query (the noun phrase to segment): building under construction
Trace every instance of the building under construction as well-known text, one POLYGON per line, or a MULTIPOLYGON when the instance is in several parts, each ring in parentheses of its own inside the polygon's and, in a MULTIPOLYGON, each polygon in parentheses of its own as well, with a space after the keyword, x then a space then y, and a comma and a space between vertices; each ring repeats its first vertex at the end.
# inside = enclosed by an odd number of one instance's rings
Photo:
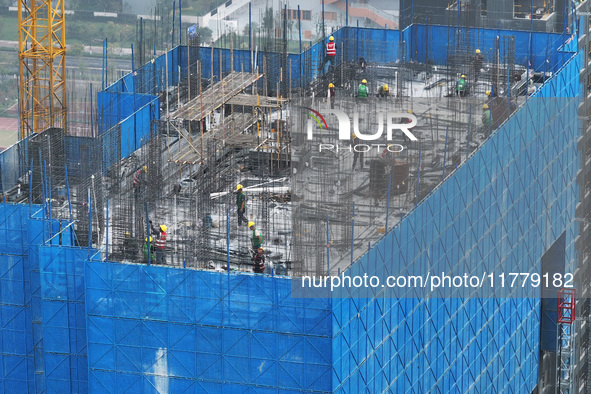
MULTIPOLYGON (((568 33, 476 28, 468 24, 444 25, 414 22, 400 30, 343 27, 332 34, 338 45, 336 58, 325 65, 326 39, 299 53, 289 53, 286 47, 237 49, 203 45, 192 31, 181 44, 153 59, 138 57, 143 65, 91 96, 90 121, 70 134, 67 120, 32 134, 0 154, 0 186, 5 202, 0 205, 0 385, 5 392, 341 392, 590 392, 588 272, 584 202, 587 146, 582 141, 585 111, 588 26, 584 3, 567 14, 568 33), (325 278, 329 275, 406 279, 420 276, 430 285, 327 287, 302 285, 305 277, 325 278), (252 231, 237 222, 236 185, 243 184, 246 195, 246 220, 254 222, 264 241, 266 268, 263 274, 253 272, 252 231), (163 261, 150 252, 151 228, 166 225, 168 236, 163 261), (481 278, 480 286, 434 286, 429 275, 481 278), (368 97, 357 97, 361 80, 367 80, 368 97), (328 96, 328 84, 335 84, 335 98, 328 96), (376 95, 386 84, 389 95, 376 95)), ((34 109, 23 102, 22 115, 34 117, 34 109)))

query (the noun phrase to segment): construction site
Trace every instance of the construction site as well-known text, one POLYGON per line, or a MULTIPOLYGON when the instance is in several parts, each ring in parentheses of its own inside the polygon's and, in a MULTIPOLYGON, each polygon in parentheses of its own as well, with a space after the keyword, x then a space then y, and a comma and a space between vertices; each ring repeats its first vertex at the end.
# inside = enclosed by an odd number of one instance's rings
POLYGON ((20 0, 20 141, 0 154, 0 331, 0 386, 3 392, 336 392, 591 392, 590 346, 587 254, 579 237, 586 226, 578 207, 588 184, 578 179, 586 150, 578 146, 582 127, 581 70, 586 63, 586 18, 575 14, 583 2, 564 15, 569 30, 559 33, 478 28, 468 24, 477 9, 457 7, 456 25, 434 25, 416 20, 398 30, 343 26, 300 53, 288 53, 286 20, 282 20, 284 42, 258 46, 251 37, 248 50, 234 48, 233 42, 202 43, 196 30, 181 31, 172 48, 159 53, 138 34, 131 72, 108 84, 108 47, 104 45, 102 88, 85 87, 65 76, 65 34, 46 20, 66 22, 64 10, 48 1, 30 5, 20 0), (451 275, 517 272, 532 274, 574 274, 574 285, 512 286, 488 289, 345 289, 337 294, 302 286, 302 277, 336 275, 423 275, 445 271, 451 275), (264 271, 254 270, 258 246, 264 247, 264 271), (245 193, 245 210, 241 214, 236 200, 240 188, 245 193), (327 42, 336 42, 336 55, 327 62, 327 42), (154 252, 163 233, 165 247, 154 252))

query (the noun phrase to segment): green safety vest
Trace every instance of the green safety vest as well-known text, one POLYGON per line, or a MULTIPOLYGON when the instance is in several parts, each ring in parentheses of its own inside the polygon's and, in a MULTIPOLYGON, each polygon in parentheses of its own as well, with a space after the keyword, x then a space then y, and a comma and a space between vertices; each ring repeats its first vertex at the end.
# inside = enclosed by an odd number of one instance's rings
POLYGON ((461 79, 457 82, 456 86, 456 90, 460 91, 464 91, 466 87, 466 83, 465 79, 461 79))
POLYGON ((238 210, 240 210, 242 206, 246 199, 244 192, 238 192, 237 195, 236 202, 238 210))
POLYGON ((146 242, 144 242, 143 249, 144 260, 147 261, 149 260, 148 256, 149 256, 151 262, 155 262, 155 257, 154 253, 150 253, 150 256, 148 255, 149 247, 148 243, 146 242))
POLYGON ((358 93, 358 97, 368 97, 367 90, 367 86, 363 84, 360 84, 359 86, 358 93))
POLYGON ((252 240, 252 244, 253 248, 257 248, 261 246, 263 243, 263 239, 262 235, 259 230, 255 229, 254 231, 253 229, 252 240))
POLYGON ((484 126, 489 127, 490 127, 491 123, 492 123, 492 119, 490 110, 484 110, 482 114, 482 122, 484 126))

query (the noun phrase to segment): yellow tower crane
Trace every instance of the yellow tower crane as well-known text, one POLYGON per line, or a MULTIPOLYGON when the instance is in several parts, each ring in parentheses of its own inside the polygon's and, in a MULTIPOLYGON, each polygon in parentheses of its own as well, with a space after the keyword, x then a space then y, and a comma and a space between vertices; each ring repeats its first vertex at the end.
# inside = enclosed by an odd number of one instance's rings
POLYGON ((23 139, 32 134, 40 132, 50 127, 65 128, 67 109, 66 102, 66 56, 64 0, 19 0, 18 5, 19 30, 20 96, 19 108, 20 126, 20 138, 23 139))

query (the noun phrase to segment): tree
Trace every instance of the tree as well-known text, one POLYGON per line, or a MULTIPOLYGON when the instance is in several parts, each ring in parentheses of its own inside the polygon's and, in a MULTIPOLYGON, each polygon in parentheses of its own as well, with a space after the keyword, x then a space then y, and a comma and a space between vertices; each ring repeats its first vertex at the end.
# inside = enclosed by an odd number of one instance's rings
MULTIPOLYGON (((246 24, 246 25, 243 30, 243 35, 248 36, 249 34, 249 24, 246 24)), ((252 29, 253 35, 258 28, 259 27, 257 23, 256 22, 252 22, 252 29)))
POLYGON ((78 56, 82 56, 84 52, 84 45, 81 43, 75 43, 69 48, 68 53, 68 55, 78 56))
POLYGON ((210 28, 206 27, 201 27, 200 26, 199 31, 200 40, 202 44, 208 43, 210 42, 212 38, 213 32, 210 28))

